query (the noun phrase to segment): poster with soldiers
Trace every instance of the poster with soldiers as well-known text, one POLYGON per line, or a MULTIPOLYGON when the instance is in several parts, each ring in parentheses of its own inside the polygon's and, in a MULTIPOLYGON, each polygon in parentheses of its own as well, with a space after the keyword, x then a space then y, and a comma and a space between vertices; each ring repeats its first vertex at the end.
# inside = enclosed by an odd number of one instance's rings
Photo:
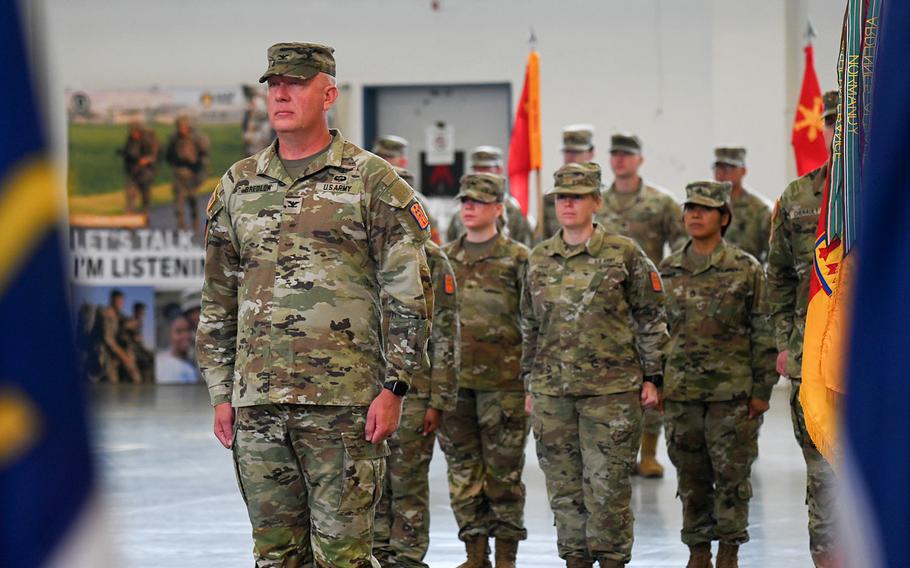
POLYGON ((76 89, 67 91, 68 162, 69 268, 76 304, 81 357, 86 381, 138 383, 194 383, 200 380, 193 347, 203 273, 205 207, 220 175, 230 164, 268 145, 273 138, 265 113, 263 87, 235 85, 194 88, 76 89))

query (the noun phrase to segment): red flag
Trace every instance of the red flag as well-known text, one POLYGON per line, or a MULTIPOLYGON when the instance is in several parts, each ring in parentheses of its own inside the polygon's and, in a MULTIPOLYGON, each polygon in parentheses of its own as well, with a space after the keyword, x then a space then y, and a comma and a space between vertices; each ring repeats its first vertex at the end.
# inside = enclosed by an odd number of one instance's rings
POLYGON ((828 155, 823 135, 824 127, 822 96, 814 66, 813 46, 810 44, 805 47, 805 68, 800 97, 794 120, 792 139, 797 167, 797 174, 801 176, 818 168, 827 161, 828 155))
POLYGON ((540 99, 539 94, 539 54, 533 51, 529 54, 524 84, 513 127, 509 151, 508 168, 510 192, 518 201, 523 212, 527 215, 529 202, 529 175, 531 170, 539 170, 541 165, 540 99))

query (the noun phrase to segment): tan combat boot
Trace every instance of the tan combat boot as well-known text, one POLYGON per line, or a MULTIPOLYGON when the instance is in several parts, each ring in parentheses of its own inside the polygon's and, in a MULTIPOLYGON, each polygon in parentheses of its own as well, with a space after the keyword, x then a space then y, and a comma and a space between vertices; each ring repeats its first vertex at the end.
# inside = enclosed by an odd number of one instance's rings
POLYGON ((495 541, 495 568, 515 568, 518 544, 518 540, 509 540, 498 538, 495 541))
POLYGON ((489 558, 488 551, 488 539, 485 537, 470 537, 465 542, 465 546, 467 554, 467 560, 461 564, 456 568, 492 568, 489 558))
POLYGON ((738 553, 739 545, 728 544, 721 542, 719 546, 716 565, 716 568, 738 568, 738 553))
POLYGON ((711 558, 712 556, 710 543, 703 543, 705 544, 689 545, 690 555, 686 568, 712 568, 711 558))
POLYGON ((656 452, 658 439, 658 435, 645 433, 642 437, 641 446, 641 461, 638 467, 638 474, 646 478, 662 478, 664 474, 664 469, 656 459, 656 452))
POLYGON ((593 562, 577 556, 567 556, 565 559, 566 564, 566 568, 593 568, 593 562))

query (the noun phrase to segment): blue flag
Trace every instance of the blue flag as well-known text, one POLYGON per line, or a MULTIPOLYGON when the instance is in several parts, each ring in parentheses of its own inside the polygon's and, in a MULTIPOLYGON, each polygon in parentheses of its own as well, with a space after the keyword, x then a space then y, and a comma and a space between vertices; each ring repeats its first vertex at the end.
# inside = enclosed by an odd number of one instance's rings
POLYGON ((0 567, 9 568, 44 566, 81 516, 94 486, 87 432, 85 393, 77 371, 64 274, 64 259, 59 229, 60 209, 31 78, 17 0, 0 0, 0 51, 3 55, 0 79, 5 88, 0 113, 0 225, 3 237, 0 241, 0 437, 0 567))
POLYGON ((910 423, 910 351, 908 345, 910 262, 910 249, 904 241, 910 233, 910 178, 907 168, 910 143, 910 2, 891 0, 883 4, 880 35, 873 80, 873 97, 869 151, 863 169, 858 275, 854 300, 851 348, 848 376, 844 429, 848 462, 846 468, 857 483, 855 494, 861 499, 869 517, 854 515, 844 520, 851 530, 863 531, 869 537, 867 550, 860 551, 864 566, 877 566, 872 559, 877 555, 882 566, 907 566, 910 561, 910 423))

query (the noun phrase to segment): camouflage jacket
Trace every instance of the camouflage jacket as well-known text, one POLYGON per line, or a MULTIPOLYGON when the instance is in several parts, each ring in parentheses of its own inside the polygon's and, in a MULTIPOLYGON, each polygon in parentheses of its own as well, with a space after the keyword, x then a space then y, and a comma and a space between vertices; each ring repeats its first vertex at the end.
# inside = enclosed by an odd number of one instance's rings
POLYGON ((271 403, 361 406, 369 404, 387 378, 408 381, 420 369, 428 333, 428 309, 433 300, 425 298, 423 283, 430 278, 423 245, 429 236, 429 225, 409 186, 382 160, 346 141, 341 134, 333 130, 333 143, 297 180, 290 179, 277 153, 277 142, 232 166, 217 185, 209 205, 202 309, 197 335, 197 356, 214 404, 231 401, 236 407, 271 403), (389 320, 386 340, 380 337, 383 318, 389 320))
POLYGON ((458 370, 460 366, 460 323, 458 317, 458 299, 455 273, 446 255, 439 246, 428 241, 425 246, 429 267, 431 271, 434 302, 431 333, 428 346, 430 365, 428 372, 418 373, 412 382, 408 397, 428 398, 430 407, 445 411, 454 410, 457 402, 458 378, 458 370))
POLYGON ((668 400, 687 401, 723 401, 752 397, 767 401, 777 377, 775 370, 776 355, 770 326, 763 302, 764 272, 757 260, 737 247, 721 241, 702 268, 693 267, 686 254, 691 242, 661 262, 660 271, 666 292, 670 336, 664 374, 664 395, 668 400))
POLYGON ((761 262, 766 262, 771 224, 771 210, 762 199, 744 190, 740 196, 732 198, 733 220, 724 237, 727 242, 737 246, 753 256, 761 262))
POLYGON ((663 348, 667 338, 666 316, 661 282, 655 266, 635 242, 625 237, 610 234, 597 224, 593 234, 583 248, 570 252, 562 237, 562 231, 535 247, 529 261, 527 284, 522 303, 524 346, 522 372, 531 392, 554 396, 570 395, 579 396, 622 393, 639 389, 644 375, 657 375, 663 372, 663 348))
MULTIPOLYGON (((527 219, 514 198, 509 198, 504 203, 503 217, 498 220, 497 225, 504 235, 513 240, 530 247, 534 241, 533 231, 527 219)), ((455 212, 449 224, 446 232, 447 242, 453 242, 466 233, 459 211, 455 212)))
POLYGON ((199 133, 193 132, 187 136, 181 136, 175 133, 170 137, 165 154, 165 158, 168 164, 174 168, 187 168, 195 171, 203 167, 208 153, 208 144, 199 133))
POLYGON ((464 245, 464 236, 444 247, 454 268, 459 288, 460 302, 459 318, 461 323, 461 366, 458 387, 489 391, 521 391, 523 387, 520 377, 520 368, 522 344, 519 311, 522 288, 525 280, 529 250, 523 245, 498 233, 496 240, 484 255, 470 260, 464 245))
POLYGON ((687 239, 682 220, 683 215, 682 210, 670 195, 661 190, 645 184, 643 180, 634 200, 624 207, 621 205, 614 185, 602 193, 603 206, 596 216, 596 221, 604 226, 607 232, 621 235, 631 238, 637 242, 656 265, 664 258, 664 244, 669 245, 671 252, 680 249, 687 239))
POLYGON ((789 350, 790 354, 786 370, 789 377, 801 378, 802 351, 805 323, 808 306, 810 277, 813 263, 817 226, 820 213, 827 169, 826 165, 791 182, 778 200, 773 217, 767 270, 768 286, 768 304, 774 328, 777 351, 789 350))

